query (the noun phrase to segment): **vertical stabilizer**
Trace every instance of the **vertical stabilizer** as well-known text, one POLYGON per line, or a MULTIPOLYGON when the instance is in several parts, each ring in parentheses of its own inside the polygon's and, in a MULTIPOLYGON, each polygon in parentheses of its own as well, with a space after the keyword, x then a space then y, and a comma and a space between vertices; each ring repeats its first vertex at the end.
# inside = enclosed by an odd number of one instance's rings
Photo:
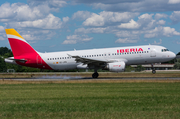
POLYGON ((23 55, 31 53, 35 53, 36 52, 26 41, 15 29, 5 29, 10 45, 13 53, 14 57, 23 55))

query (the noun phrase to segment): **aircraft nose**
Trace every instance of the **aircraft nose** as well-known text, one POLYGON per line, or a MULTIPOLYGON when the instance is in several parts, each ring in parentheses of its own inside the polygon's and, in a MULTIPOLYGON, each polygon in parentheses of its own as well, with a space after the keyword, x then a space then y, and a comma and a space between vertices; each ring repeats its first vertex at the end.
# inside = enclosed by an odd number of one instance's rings
POLYGON ((176 54, 172 52, 171 52, 169 56, 173 59, 176 58, 176 54))

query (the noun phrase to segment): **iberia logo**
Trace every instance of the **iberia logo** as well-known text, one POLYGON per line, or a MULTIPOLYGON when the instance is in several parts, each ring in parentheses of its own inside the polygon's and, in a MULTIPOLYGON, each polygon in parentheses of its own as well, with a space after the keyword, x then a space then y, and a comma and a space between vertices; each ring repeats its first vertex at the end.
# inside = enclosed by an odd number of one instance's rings
POLYGON ((139 52, 144 50, 141 48, 131 48, 129 49, 121 49, 117 50, 117 53, 122 53, 135 52, 139 52))
POLYGON ((121 67, 121 65, 113 65, 113 67, 121 67))

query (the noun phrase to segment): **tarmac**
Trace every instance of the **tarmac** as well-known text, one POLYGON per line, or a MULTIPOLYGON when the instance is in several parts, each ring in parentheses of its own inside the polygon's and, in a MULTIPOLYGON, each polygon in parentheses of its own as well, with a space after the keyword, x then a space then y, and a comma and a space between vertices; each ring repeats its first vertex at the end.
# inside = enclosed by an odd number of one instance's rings
POLYGON ((60 81, 75 80, 94 80, 98 81, 103 80, 179 80, 180 82, 180 77, 132 77, 134 78, 128 77, 101 77, 94 79, 92 77, 88 77, 74 76, 76 77, 70 76, 41 76, 41 77, 25 78, 5 78, 5 80, 23 81, 60 81))

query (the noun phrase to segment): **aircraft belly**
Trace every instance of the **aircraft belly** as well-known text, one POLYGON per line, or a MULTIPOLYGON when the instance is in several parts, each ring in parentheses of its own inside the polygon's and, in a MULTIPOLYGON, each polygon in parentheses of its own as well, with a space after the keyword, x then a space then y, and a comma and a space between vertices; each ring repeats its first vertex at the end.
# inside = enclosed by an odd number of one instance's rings
POLYGON ((50 66, 55 70, 64 70, 75 69, 77 66, 78 65, 74 63, 70 63, 62 64, 64 63, 60 64, 51 64, 50 66))

